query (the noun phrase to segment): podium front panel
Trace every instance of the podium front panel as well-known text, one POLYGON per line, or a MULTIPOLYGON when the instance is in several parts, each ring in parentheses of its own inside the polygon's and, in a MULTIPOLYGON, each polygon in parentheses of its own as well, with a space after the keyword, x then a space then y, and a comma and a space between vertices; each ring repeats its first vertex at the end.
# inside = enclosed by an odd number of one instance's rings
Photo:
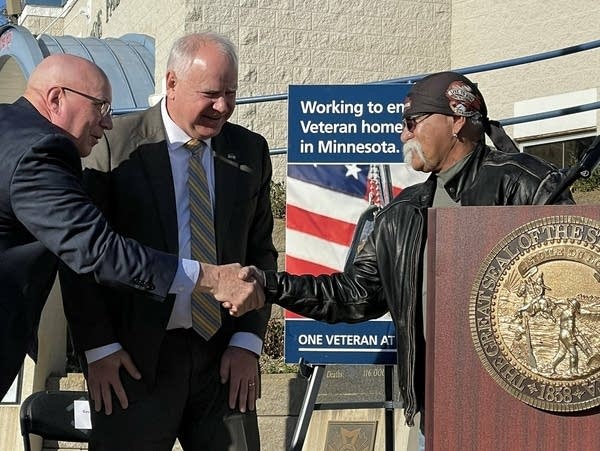
POLYGON ((494 247, 513 231, 530 222, 541 218, 568 215, 589 218, 595 221, 600 220, 600 206, 521 206, 517 207, 469 207, 429 209, 427 272, 427 365, 425 431, 427 450, 475 450, 479 451, 550 450, 600 450, 600 419, 598 407, 576 412, 553 412, 534 407, 517 398, 498 383, 484 367, 473 341, 469 313, 473 285, 484 262, 494 247))

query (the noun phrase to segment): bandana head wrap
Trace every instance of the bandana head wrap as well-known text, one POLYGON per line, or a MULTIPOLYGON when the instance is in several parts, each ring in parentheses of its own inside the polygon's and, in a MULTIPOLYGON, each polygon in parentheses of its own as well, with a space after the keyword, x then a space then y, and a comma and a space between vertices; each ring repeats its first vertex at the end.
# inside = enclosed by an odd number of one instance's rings
POLYGON ((487 107, 482 95, 477 86, 462 74, 448 71, 429 75, 415 83, 409 92, 404 102, 404 115, 408 117, 424 114, 436 113, 451 116, 460 116, 472 118, 482 122, 484 130, 498 149, 507 152, 519 152, 518 148, 505 132, 499 122, 490 120, 487 116, 487 107))

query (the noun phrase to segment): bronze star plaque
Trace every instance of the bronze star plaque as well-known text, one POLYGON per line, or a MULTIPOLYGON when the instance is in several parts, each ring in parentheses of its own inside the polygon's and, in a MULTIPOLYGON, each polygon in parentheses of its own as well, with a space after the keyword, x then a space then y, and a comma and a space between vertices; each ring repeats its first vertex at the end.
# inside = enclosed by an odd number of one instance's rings
POLYGON ((326 438, 325 451, 373 451, 374 449, 377 421, 329 421, 327 427, 327 434, 326 438))
POLYGON ((549 411, 566 412, 585 410, 600 405, 600 222, 577 216, 554 216, 533 221, 522 226, 512 232, 496 245, 481 266, 472 289, 469 314, 472 336, 476 350, 486 370, 506 391, 527 404, 549 411))

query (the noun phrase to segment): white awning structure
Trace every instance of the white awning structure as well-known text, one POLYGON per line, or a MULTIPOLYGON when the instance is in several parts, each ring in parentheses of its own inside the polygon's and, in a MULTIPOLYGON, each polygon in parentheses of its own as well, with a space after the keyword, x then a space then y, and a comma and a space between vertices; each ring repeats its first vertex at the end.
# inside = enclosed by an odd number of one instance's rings
POLYGON ((0 103, 14 102, 24 91, 26 82, 35 66, 45 57, 56 53, 74 54, 92 61, 102 68, 110 80, 113 90, 113 109, 117 111, 149 107, 148 98, 155 92, 154 77, 155 56, 154 39, 146 35, 138 34, 127 34, 119 38, 78 38, 70 36, 53 36, 42 34, 37 38, 26 28, 16 25, 8 24, 0 28, 0 103))

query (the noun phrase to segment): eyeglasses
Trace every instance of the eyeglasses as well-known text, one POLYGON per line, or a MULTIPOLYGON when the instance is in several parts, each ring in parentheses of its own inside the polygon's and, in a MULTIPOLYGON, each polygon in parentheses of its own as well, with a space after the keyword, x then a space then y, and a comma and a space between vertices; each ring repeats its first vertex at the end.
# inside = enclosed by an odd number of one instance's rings
POLYGON ((65 87, 61 87, 61 89, 75 93, 88 99, 92 101, 93 105, 98 106, 100 114, 105 117, 111 114, 112 110, 111 103, 105 100, 94 97, 71 88, 65 87))
POLYGON ((404 128, 406 128, 412 134, 418 124, 426 119, 434 113, 430 113, 428 114, 424 114, 411 117, 407 117, 403 119, 404 128))

